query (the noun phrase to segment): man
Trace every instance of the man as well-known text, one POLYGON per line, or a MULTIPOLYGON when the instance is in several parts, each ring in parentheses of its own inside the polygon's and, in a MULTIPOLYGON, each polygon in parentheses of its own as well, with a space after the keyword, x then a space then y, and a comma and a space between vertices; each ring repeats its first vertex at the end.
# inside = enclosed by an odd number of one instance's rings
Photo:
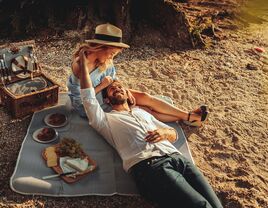
POLYGON ((100 106, 95 96, 95 92, 90 79, 89 72, 94 69, 93 65, 90 69, 90 65, 85 57, 85 50, 80 51, 80 70, 80 82, 82 99, 85 110, 89 120, 89 124, 99 132, 117 151, 122 159, 124 169, 132 175, 140 192, 144 197, 157 203, 162 207, 178 207, 187 208, 196 207, 217 208, 222 206, 216 195, 200 171, 177 150, 172 144, 177 138, 177 134, 174 129, 155 119, 152 115, 140 108, 136 107, 130 108, 127 101, 128 97, 126 90, 120 82, 116 81, 107 87, 107 94, 108 100, 113 110, 109 113, 105 113, 100 106))

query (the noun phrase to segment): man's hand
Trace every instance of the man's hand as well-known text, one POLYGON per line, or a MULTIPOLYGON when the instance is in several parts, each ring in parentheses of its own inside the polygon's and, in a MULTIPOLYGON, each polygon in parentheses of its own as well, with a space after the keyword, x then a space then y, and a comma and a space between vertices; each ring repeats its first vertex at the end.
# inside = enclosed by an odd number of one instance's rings
POLYGON ((81 51, 79 53, 79 59, 80 75, 79 74, 80 81, 80 85, 81 89, 91 88, 92 86, 92 84, 91 79, 89 74, 93 69, 93 67, 92 66, 90 71, 89 68, 89 61, 86 56, 86 51, 85 49, 81 49, 81 51))
POLYGON ((130 91, 130 90, 127 89, 126 91, 128 96, 129 102, 129 103, 132 107, 136 105, 136 99, 135 98, 130 91))
POLYGON ((155 143, 166 139, 167 140, 171 141, 169 142, 174 142, 176 139, 176 131, 174 129, 170 128, 160 128, 153 131, 148 131, 148 135, 145 137, 145 141, 152 143, 155 143))
POLYGON ((92 66, 92 63, 90 63, 87 57, 87 50, 88 49, 84 48, 80 50, 79 55, 79 64, 80 70, 86 70, 87 72, 88 73, 89 73, 94 70, 94 66, 92 66), (91 66, 90 68, 88 67, 91 66))

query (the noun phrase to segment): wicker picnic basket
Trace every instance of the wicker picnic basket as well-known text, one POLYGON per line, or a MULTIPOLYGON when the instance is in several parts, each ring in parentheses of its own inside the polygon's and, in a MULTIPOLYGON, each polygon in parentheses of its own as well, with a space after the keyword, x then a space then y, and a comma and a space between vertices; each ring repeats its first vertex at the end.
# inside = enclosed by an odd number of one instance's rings
POLYGON ((34 52, 35 42, 33 40, 7 44, 0 46, 0 88, 1 102, 11 114, 14 118, 21 118, 34 112, 53 105, 57 104, 58 100, 59 85, 42 73, 42 69, 38 63, 34 52))

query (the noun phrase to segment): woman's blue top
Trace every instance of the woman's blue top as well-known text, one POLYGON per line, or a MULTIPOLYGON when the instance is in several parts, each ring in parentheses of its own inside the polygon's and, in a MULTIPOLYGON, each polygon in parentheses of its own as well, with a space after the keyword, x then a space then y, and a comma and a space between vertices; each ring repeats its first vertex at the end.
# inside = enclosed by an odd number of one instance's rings
MULTIPOLYGON (((67 80, 68 94, 71 100, 72 105, 77 112, 78 112, 81 117, 86 117, 86 114, 82 103, 80 91, 80 80, 72 73, 67 80)), ((94 88, 100 84, 105 76, 110 76, 114 81, 116 78, 116 70, 114 66, 113 65, 104 71, 101 71, 97 68, 89 74, 94 88)), ((103 101, 102 93, 100 91, 96 96, 97 99, 104 110, 108 107, 103 101)))

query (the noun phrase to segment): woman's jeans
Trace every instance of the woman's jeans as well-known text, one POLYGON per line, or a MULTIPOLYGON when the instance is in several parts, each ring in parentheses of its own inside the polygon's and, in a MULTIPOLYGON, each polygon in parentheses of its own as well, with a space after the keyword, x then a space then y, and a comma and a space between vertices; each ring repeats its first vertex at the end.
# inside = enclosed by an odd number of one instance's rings
POLYGON ((222 205, 211 187, 203 175, 192 162, 191 162, 179 153, 175 153, 173 154, 150 158, 140 162, 132 167, 129 172, 132 175, 141 194, 143 196, 149 200, 157 203, 160 207, 167 208, 175 207, 186 208, 222 208, 222 205))

